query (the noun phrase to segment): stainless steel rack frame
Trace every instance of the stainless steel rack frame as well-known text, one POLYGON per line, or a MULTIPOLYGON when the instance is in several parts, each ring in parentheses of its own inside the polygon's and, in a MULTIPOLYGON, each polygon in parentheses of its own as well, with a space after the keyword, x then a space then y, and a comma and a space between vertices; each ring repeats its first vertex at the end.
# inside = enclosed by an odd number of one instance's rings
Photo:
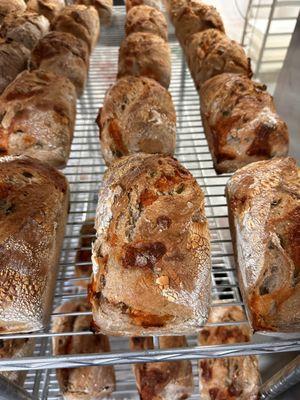
MULTIPOLYGON (((71 199, 70 210, 60 262, 53 309, 67 299, 86 296, 85 292, 76 286, 77 277, 74 272, 76 252, 79 248, 80 228, 87 218, 93 217, 97 203, 98 191, 105 168, 99 146, 98 129, 94 121, 107 89, 115 80, 117 65, 118 47, 123 36, 124 14, 124 7, 115 7, 115 19, 112 27, 103 31, 100 42, 91 57, 89 78, 85 93, 78 102, 77 120, 70 160, 64 171, 71 185, 71 199)), ((30 370, 24 387, 32 394, 32 399, 61 399, 56 380, 54 368, 94 365, 116 364, 117 390, 111 398, 116 399, 138 399, 134 378, 129 363, 187 359, 193 360, 204 358, 300 351, 300 339, 280 339, 254 336, 252 342, 244 344, 198 347, 196 335, 188 337, 189 347, 180 349, 159 350, 157 342, 154 351, 140 352, 130 352, 127 338, 111 338, 112 353, 101 354, 53 356, 51 348, 51 338, 57 334, 53 333, 50 325, 50 329, 32 334, 20 334, 1 336, 1 339, 31 337, 36 339, 36 349, 33 357, 14 359, 0 359, 0 370, 30 370)), ((172 52, 172 79, 170 89, 177 112, 177 140, 176 157, 192 172, 205 192, 206 210, 211 231, 212 249, 213 298, 216 305, 243 305, 236 279, 231 241, 228 225, 226 201, 224 195, 224 187, 229 175, 217 176, 213 168, 211 157, 204 134, 199 112, 198 96, 191 79, 178 43, 171 31, 169 40, 172 52)), ((192 399, 199 399, 197 361, 192 361, 195 378, 195 393, 192 399)), ((93 333, 87 332, 66 333, 66 335, 88 335, 93 333)), ((61 314, 53 312, 52 321, 61 314)), ((246 317, 237 324, 247 323, 246 317)), ((69 317, 82 313, 69 313, 69 317)), ((227 325, 223 323, 213 325, 227 325)))

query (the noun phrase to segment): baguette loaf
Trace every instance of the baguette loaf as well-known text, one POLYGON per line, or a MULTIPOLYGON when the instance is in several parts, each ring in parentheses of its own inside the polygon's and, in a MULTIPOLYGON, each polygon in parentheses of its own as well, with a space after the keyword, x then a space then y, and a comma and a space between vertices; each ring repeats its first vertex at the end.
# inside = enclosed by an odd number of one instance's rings
POLYGON ((80 39, 86 42, 88 46, 90 51, 94 48, 99 38, 100 32, 100 24, 98 15, 96 10, 93 6, 89 6, 73 4, 65 7, 53 22, 53 30, 62 32, 66 32, 71 34, 80 39))
POLYGON ((76 111, 76 93, 73 84, 65 78, 39 70, 31 72, 25 71, 16 78, 5 90, 0 98, 0 156, 22 154, 34 157, 55 167, 64 167, 68 160, 73 134, 76 111))
POLYGON ((50 25, 48 19, 42 15, 39 15, 35 13, 25 13, 21 15, 10 14, 5 17, 1 26, 0 33, 0 37, 5 39, 8 41, 15 41, 20 43, 29 49, 32 50, 43 36, 46 35, 49 30, 50 25))
POLYGON ((65 177, 53 168, 29 157, 21 156, 17 157, 4 157, 0 159, 0 244, 0 282, 1 286, 0 299, 0 332, 5 334, 16 332, 30 332, 42 329, 47 324, 51 306, 56 277, 57 265, 62 244, 69 203, 68 184, 65 177))
POLYGON ((125 0, 126 10, 127 12, 132 8, 136 6, 142 5, 146 5, 156 9, 160 11, 162 11, 162 5, 161 0, 125 0))
MULTIPOLYGON (((93 399, 97 400, 110 395, 115 389, 115 375, 113 366, 89 366, 84 367, 57 369, 56 373, 59 385, 64 399, 69 400, 89 400, 93 399)), ((104 335, 98 334, 96 335, 65 336, 53 337, 53 355, 59 355, 78 354, 101 353, 110 351, 110 345, 108 337, 104 335)), ((53 332, 60 333, 89 331, 92 320, 91 316, 85 315, 70 316, 66 315, 55 318, 53 326, 53 332)), ((56 312, 63 313, 68 313, 85 312, 90 310, 89 306, 85 300, 74 300, 65 303, 56 309, 56 312)))
POLYGON ((76 281, 77 285, 82 287, 87 288, 89 282, 88 278, 90 278, 92 271, 92 263, 91 259, 92 253, 92 243, 95 238, 94 219, 87 219, 80 229, 79 249, 76 254, 75 269, 77 278, 82 278, 82 280, 76 281), (90 261, 89 265, 85 264, 90 261), (84 265, 81 264, 84 263, 84 265))
POLYGON ((19 15, 23 13, 26 9, 26 4, 24 0, 1 0, 0 5, 0 25, 2 24, 3 20, 7 15, 11 15, 14 14, 19 15))
MULTIPOLYGON (((133 368, 136 380, 136 384, 140 395, 140 400, 180 400, 189 398, 193 394, 194 388, 192 365, 190 361, 182 360, 183 361, 167 362, 143 363, 134 365, 133 368)), ((166 349, 183 347, 187 347, 187 342, 185 336, 177 336, 165 337, 163 336, 159 338, 160 349, 166 349)), ((153 349, 153 339, 150 337, 135 337, 130 339, 131 350, 138 351, 153 349)))
POLYGON ((147 32, 136 32, 133 33, 123 40, 119 50, 118 73, 117 77, 120 78, 127 75, 138 76, 145 76, 154 79, 167 89, 170 83, 171 69, 171 58, 169 46, 161 37, 147 32))
POLYGON ((252 74, 250 63, 250 59, 246 57, 246 55, 242 47, 236 42, 230 39, 223 33, 216 29, 209 29, 194 34, 189 37, 189 41, 186 46, 186 55, 188 64, 197 89, 208 79, 216 75, 226 72, 239 74, 243 74, 251 78, 252 74))
MULTIPOLYGON (((200 374, 199 378, 200 394, 201 400, 236 400, 257 400, 259 391, 260 379, 258 365, 258 360, 256 356, 246 356, 244 357, 228 357, 216 359, 208 359, 199 361, 199 370, 200 374)), ((227 325, 225 326, 207 327, 200 332, 199 337, 199 345, 212 346, 224 344, 229 344, 249 342, 251 337, 249 326, 245 325, 234 326, 227 325)), ((209 319, 209 323, 236 322, 243 321, 245 317, 241 307, 235 306, 230 306, 225 306, 211 308, 209 319)))
POLYGON ((116 159, 122 156, 139 152, 152 153, 161 153, 173 155, 175 150, 176 138, 176 115, 171 96, 168 91, 154 80, 142 77, 135 77, 129 76, 120 79, 110 88, 106 94, 103 106, 99 111, 97 121, 100 131, 101 145, 102 153, 107 165, 116 159))
POLYGON ((40 41, 31 54, 31 69, 43 69, 41 70, 52 72, 58 75, 69 79, 75 86, 78 97, 82 95, 85 85, 88 72, 89 58, 89 50, 86 43, 71 34, 64 32, 58 32, 52 31, 40 41))
POLYGON ((200 91, 201 113, 205 133, 212 156, 215 168, 218 173, 232 172, 249 163, 273 157, 286 155, 288 151, 288 133, 286 123, 277 115, 271 94, 266 93, 265 86, 252 81, 244 75, 225 73, 211 78, 203 84, 200 91))
POLYGON ((65 0, 28 0, 27 5, 27 9, 28 11, 33 12, 44 15, 51 23, 53 20, 60 12, 65 6, 65 0))
POLYGON ((93 247, 93 273, 89 293, 95 326, 104 333, 115 335, 141 336, 156 335, 178 335, 193 331, 202 325, 207 317, 210 300, 210 236, 204 210, 204 194, 191 174, 174 159, 169 157, 139 153, 116 160, 105 174, 103 186, 100 191, 96 217, 97 239, 93 247))
POLYGON ((100 18, 101 24, 105 25, 109 25, 111 23, 113 14, 113 0, 75 0, 74 4, 83 4, 89 6, 94 6, 98 13, 100 18))
POLYGON ((159 36, 166 41, 168 40, 168 32, 167 23, 163 13, 152 7, 145 5, 141 5, 132 8, 128 13, 126 19, 125 27, 125 31, 127 36, 132 33, 137 32, 148 32, 159 36))
POLYGON ((241 291, 249 312, 249 317, 254 331, 300 332, 300 205, 300 172, 292 158, 276 158, 272 160, 253 163, 237 171, 228 182, 226 190, 227 194, 230 224, 241 291))

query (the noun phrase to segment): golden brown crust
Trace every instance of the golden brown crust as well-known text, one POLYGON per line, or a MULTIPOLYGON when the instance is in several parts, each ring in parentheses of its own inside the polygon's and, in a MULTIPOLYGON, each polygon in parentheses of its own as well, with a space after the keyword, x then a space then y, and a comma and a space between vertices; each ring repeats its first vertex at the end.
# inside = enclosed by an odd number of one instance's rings
POLYGON ((51 165, 59 168, 64 167, 68 160, 73 134, 76 112, 76 92, 72 83, 67 79, 51 73, 38 70, 30 72, 26 71, 19 75, 6 89, 0 98, 0 156, 22 154, 34 157, 51 165))
MULTIPOLYGON (((83 367, 60 369, 56 370, 57 377, 64 399, 71 400, 82 400, 99 399, 110 395, 115 389, 115 375, 113 366, 90 366, 88 367, 83 367)), ((53 337, 53 355, 81 354, 110 352, 110 345, 108 337, 104 335, 98 334, 97 335, 63 336, 53 337)), ((66 332, 76 332, 89 331, 92 320, 91 315, 78 315, 76 316, 62 316, 55 318, 53 326, 53 332, 63 333, 66 332)), ((90 307, 84 299, 74 300, 65 303, 56 309, 56 313, 68 313, 85 312, 90 311, 90 307)))
POLYGON ((51 72, 69 79, 74 85, 77 92, 77 96, 81 96, 84 89, 88 71, 89 59, 89 50, 87 44, 73 35, 65 32, 52 31, 40 41, 31 54, 31 69, 41 69, 45 71, 51 72))
POLYGON ((243 75, 225 73, 211 78, 202 85, 200 92, 201 112, 204 129, 214 163, 215 168, 218 173, 231 172, 249 163, 273 157, 286 155, 288 150, 288 133, 286 123, 277 115, 272 97, 266 90, 265 86, 252 81, 243 75))
POLYGON ((1 24, 4 18, 8 15, 14 14, 19 15, 23 13, 26 9, 26 4, 24 0, 1 0, 0 5, 0 24, 1 24))
POLYGON ((239 74, 243 74, 251 78, 252 74, 250 63, 250 59, 246 55, 242 47, 236 42, 230 39, 222 32, 216 29, 209 29, 202 32, 196 33, 189 37, 189 40, 186 46, 186 55, 188 64, 197 89, 207 80, 216 75, 226 72, 239 74))
POLYGON ((117 78, 120 78, 127 75, 136 76, 145 76, 154 79, 167 89, 170 83, 171 69, 170 50, 168 44, 160 37, 147 32, 137 32, 133 33, 123 40, 119 51, 118 72, 117 78))
POLYGON ((83 4, 89 6, 89 5, 94 6, 98 13, 100 18, 101 24, 105 25, 109 25, 111 23, 113 14, 113 0, 75 0, 74 3, 77 4, 83 4))
POLYGON ((168 32, 167 23, 163 13, 152 7, 145 5, 140 5, 132 8, 128 13, 126 19, 125 27, 125 31, 127 36, 132 33, 137 32, 148 32, 159 36, 166 41, 168 40, 168 32))
POLYGON ((142 5, 146 5, 150 7, 154 8, 160 11, 162 10, 162 5, 160 0, 125 0, 126 8, 126 12, 127 12, 133 8, 133 7, 142 5))
MULTIPOLYGON (((258 361, 256 356, 247 356, 245 357, 234 357, 202 360, 199 362, 200 396, 202 400, 233 400, 237 399, 242 400, 257 400, 258 396, 260 380, 258 365, 258 361)), ((228 325, 224 326, 206 327, 199 333, 199 345, 212 346, 223 344, 227 344, 242 343, 250 341, 251 333, 248 325, 244 324, 240 325, 228 325)), ((245 321, 245 317, 241 307, 235 306, 223 306, 211 308, 208 323, 237 322, 245 321)))
MULTIPOLYGON (((181 400, 186 399, 192 395, 194 388, 192 369, 192 365, 190 361, 184 361, 147 363, 135 364, 132 369, 135 375, 137 387, 140 395, 141 400, 169 400, 167 399, 181 400)), ((187 347, 187 342, 184 336, 163 337, 159 338, 160 349, 166 349, 183 347, 187 347)), ((137 351, 153 349, 153 339, 149 337, 132 337, 130 341, 131 350, 137 351)))
POLYGON ((116 160, 105 174, 104 185, 100 192, 96 218, 97 239, 93 248, 93 273, 89 293, 95 323, 102 332, 118 335, 144 336, 151 335, 181 334, 195 330, 205 322, 210 301, 210 253, 209 232, 204 210, 204 194, 191 174, 174 159, 166 156, 139 153, 116 160))
POLYGON ((94 226, 94 219, 87 219, 81 227, 80 232, 79 249, 76 254, 75 267, 75 273, 78 278, 84 278, 81 280, 76 282, 77 285, 87 288, 89 282, 88 278, 91 276, 92 270, 92 263, 91 259, 92 253, 92 244, 95 239, 95 234, 96 232, 94 226), (85 264, 90 261, 90 264, 85 264), (84 265, 81 264, 84 263, 84 265))
POLYGON ((36 12, 36 13, 44 15, 51 23, 53 20, 60 12, 65 6, 65 0, 28 0, 27 5, 27 10, 31 12, 36 12))
POLYGON ((300 226, 300 174, 295 161, 291 158, 276 158, 269 161, 262 161, 250 164, 235 173, 228 183, 227 188, 228 207, 235 254, 239 275, 239 281, 244 300, 247 306, 254 331, 300 332, 300 255, 300 242, 299 238, 300 226))
POLYGON ((93 6, 89 6, 73 4, 65 7, 55 19, 52 24, 52 28, 56 31, 65 32, 69 33, 86 42, 90 50, 94 48, 99 38, 100 32, 100 24, 98 15, 96 10, 93 6))
POLYGON ((0 227, 0 279, 1 283, 0 304, 0 333, 23 332, 28 332, 42 329, 49 316, 56 277, 58 259, 63 239, 68 207, 68 185, 65 177, 53 168, 29 157, 21 156, 17 157, 4 157, 0 159, 0 227))
POLYGON ((122 156, 139 152, 152 153, 174 154, 176 142, 176 114, 170 93, 154 80, 143 77, 135 77, 129 76, 120 79, 110 88, 106 94, 103 106, 99 111, 97 120, 100 136, 102 153, 107 165, 116 159, 122 156))

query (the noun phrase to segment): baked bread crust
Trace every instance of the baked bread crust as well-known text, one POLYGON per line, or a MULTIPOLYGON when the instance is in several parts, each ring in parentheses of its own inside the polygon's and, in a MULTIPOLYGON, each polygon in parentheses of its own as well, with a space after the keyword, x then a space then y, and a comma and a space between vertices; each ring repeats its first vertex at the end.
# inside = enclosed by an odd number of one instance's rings
POLYGON ((54 18, 58 15, 65 6, 65 0, 28 0, 27 3, 27 10, 33 12, 44 15, 50 22, 52 22, 54 18))
POLYGON ((125 0, 126 9, 126 13, 127 12, 132 8, 136 6, 145 5, 156 9, 160 11, 162 11, 162 4, 160 0, 125 0))
POLYGON ((189 40, 186 46, 186 56, 190 71, 195 83, 196 88, 199 89, 202 83, 216 75, 226 72, 230 73, 243 74, 251 78, 252 74, 250 60, 246 55, 242 47, 236 42, 230 39, 223 33, 216 29, 208 29, 204 31, 196 33, 189 37, 189 40))
POLYGON ((48 33, 50 24, 47 18, 41 15, 34 13, 25 13, 21 15, 9 14, 4 19, 0 29, 0 37, 7 40, 11 41, 15 41, 20 43, 26 47, 31 50, 35 47, 39 40, 48 33))
POLYGON ((228 182, 226 190, 230 222, 230 226, 239 278, 239 283, 249 314, 249 318, 255 331, 300 332, 300 243, 299 239, 300 225, 300 172, 294 159, 287 157, 258 162, 250 164, 236 172, 228 182))
POLYGON ((68 161, 73 134, 76 112, 76 94, 74 86, 68 79, 40 70, 29 72, 24 70, 5 90, 0 98, 0 156, 19 154, 31 156, 58 168, 64 167, 68 161))
MULTIPOLYGON (((113 366, 90 366, 84 367, 57 369, 56 372, 58 382, 64 399, 69 400, 84 400, 99 399, 110 395, 115 389, 115 375, 113 366)), ((97 335, 63 336, 53 337, 53 355, 59 355, 78 354, 101 353, 110 351, 110 345, 108 337, 104 335, 98 334, 97 335)), ((77 316, 62 316, 55 318, 53 325, 53 332, 59 333, 89 331, 92 320, 91 315, 79 315, 77 316)), ((55 310, 59 313, 70 313, 90 311, 90 307, 84 299, 70 301, 63 304, 55 310)))
POLYGON ((169 87, 171 74, 171 59, 170 50, 168 44, 160 37, 147 32, 137 32, 133 33, 123 40, 119 51, 118 72, 117 79, 127 75, 136 76, 145 76, 154 79, 167 89, 169 87))
POLYGON ((87 77, 89 62, 89 51, 88 46, 85 42, 71 34, 64 32, 52 31, 40 41, 31 54, 31 69, 41 69, 45 71, 51 72, 63 77, 68 78, 75 86, 78 97, 82 95, 87 77))
POLYGON ((7 15, 14 14, 19 15, 23 13, 26 9, 26 4, 24 0, 1 0, 0 5, 0 23, 1 25, 3 20, 7 15))
POLYGON ((79 249, 76 253, 75 267, 75 271, 77 278, 82 278, 84 279, 74 282, 79 286, 87 288, 89 282, 88 278, 90 278, 92 271, 92 263, 91 259, 92 253, 92 244, 95 239, 95 234, 96 232, 94 226, 94 219, 87 219, 82 226, 80 230, 79 249), (87 262, 90 262, 90 265, 86 265, 87 262), (81 265, 80 263, 85 263, 85 265, 81 265))
POLYGON ((210 258, 210 236, 204 209, 204 194, 191 174, 174 159, 166 156, 139 153, 116 160, 107 171, 99 195, 95 226, 97 231, 97 238, 93 248, 93 273, 89 290, 89 297, 92 307, 95 328, 106 334, 129 336, 167 335, 178 335, 191 332, 203 325, 207 317, 210 300, 211 263, 210 258))
POLYGON ((285 156, 288 151, 288 133, 286 123, 277 115, 272 97, 267 91, 264 85, 254 82, 243 75, 225 73, 211 78, 202 85, 200 93, 201 112, 204 130, 213 159, 215 170, 219 173, 233 172, 239 168, 249 163, 278 156, 285 156))
POLYGON ((99 110, 97 121, 99 128, 101 143, 101 148, 103 156, 107 165, 110 165, 115 159, 125 155, 141 152, 150 153, 162 153, 172 155, 174 154, 176 143, 176 114, 170 93, 158 83, 154 80, 143 77, 135 77, 129 76, 120 79, 107 91, 102 109, 99 110))
POLYGON ((145 5, 140 5, 134 7, 130 9, 127 15, 125 25, 125 31, 127 36, 132 33, 137 32, 148 32, 159 36, 166 41, 168 40, 168 32, 167 23, 163 13, 152 7, 145 5))
POLYGON ((21 156, 16 157, 4 157, 0 159, 0 194, 1 198, 0 217, 0 280, 1 284, 0 303, 0 332, 4 334, 18 332, 30 332, 43 329, 48 320, 51 311, 52 301, 56 278, 58 261, 62 244, 69 203, 69 193, 67 180, 63 175, 53 168, 32 158, 21 156))
POLYGON ((86 42, 88 46, 90 51, 93 49, 98 41, 100 34, 100 24, 98 14, 95 7, 76 4, 74 4, 64 7, 64 8, 53 22, 52 27, 54 31, 67 32, 86 42))
MULTIPOLYGON (((143 363, 133 365, 133 371, 136 379, 136 383, 140 396, 141 400, 165 400, 172 399, 177 400, 190 398, 194 391, 194 385, 191 361, 183 360, 182 361, 168 362, 143 363)), ((175 336, 165 337, 163 336, 159 338, 160 349, 165 349, 187 347, 187 342, 185 336, 175 336)), ((153 349, 153 337, 132 337, 130 341, 131 350, 138 351, 153 349)))
POLYGON ((98 13, 100 18, 101 24, 106 25, 110 25, 113 15, 113 0, 75 0, 74 4, 81 4, 94 6, 98 13))
MULTIPOLYGON (((256 356, 246 356, 244 357, 228 357, 216 359, 208 359, 199 361, 199 375, 200 397, 204 400, 209 400, 213 399, 218 400, 226 399, 231 400, 257 400, 259 391, 260 380, 258 364, 258 360, 256 356)), ((251 337, 250 329, 248 325, 228 325, 226 326, 206 327, 199 333, 199 345, 212 346, 224 344, 229 344, 249 342, 251 337)), ((212 307, 210 311, 209 323, 234 322, 245 321, 245 317, 241 307, 224 305, 219 307, 212 307)))

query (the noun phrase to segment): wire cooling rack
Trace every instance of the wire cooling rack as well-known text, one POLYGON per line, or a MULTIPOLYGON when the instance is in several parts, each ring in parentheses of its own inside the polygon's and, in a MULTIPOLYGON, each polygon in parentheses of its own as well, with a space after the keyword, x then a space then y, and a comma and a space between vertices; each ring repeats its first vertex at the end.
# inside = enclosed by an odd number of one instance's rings
MULTIPOLYGON (((115 20, 112 27, 103 31, 100 41, 91 58, 89 78, 84 94, 78 102, 77 120, 70 160, 64 172, 70 182, 71 190, 71 204, 60 263, 53 308, 71 298, 86 297, 86 292, 76 286, 77 277, 74 270, 76 253, 80 247, 80 230, 83 223, 94 216, 98 197, 98 189, 105 169, 105 165, 101 155, 98 136, 98 129, 95 123, 95 119, 107 89, 115 80, 117 65, 118 50, 123 34, 124 18, 125 12, 124 7, 115 7, 115 20)), ((156 343, 154 351, 134 353, 129 350, 128 338, 111 338, 111 353, 96 355, 75 355, 52 357, 51 339, 55 334, 50 329, 32 334, 7 335, 6 338, 36 337, 35 356, 21 359, 0 360, 0 370, 29 370, 24 387, 32 394, 32 399, 61 399, 54 368, 89 365, 116 364, 117 389, 111 399, 135 400, 139 398, 136 390, 134 378, 129 364, 133 362, 171 360, 187 358, 193 360, 193 368, 195 380, 195 393, 193 399, 199 399, 198 376, 196 359, 201 358, 294 351, 300 350, 300 340, 280 340, 273 338, 260 339, 254 335, 252 343, 197 348, 196 335, 188 337, 189 348, 160 351, 156 343)), ((204 134, 199 112, 199 103, 198 96, 188 71, 180 47, 171 32, 169 39, 172 52, 172 78, 170 89, 177 112, 177 140, 176 157, 191 171, 205 192, 206 210, 211 232, 212 248, 213 297, 217 305, 243 305, 238 288, 234 268, 232 248, 228 224, 226 202, 224 195, 224 186, 230 175, 217 176, 214 171, 210 154, 204 134)), ((92 332, 76 332, 76 335, 88 335, 92 332)), ((51 321, 59 316, 53 311, 51 321)), ((237 324, 247 323, 246 318, 237 324)), ((80 262, 82 266, 91 264, 80 262)), ((83 313, 71 313, 70 316, 83 313)))

